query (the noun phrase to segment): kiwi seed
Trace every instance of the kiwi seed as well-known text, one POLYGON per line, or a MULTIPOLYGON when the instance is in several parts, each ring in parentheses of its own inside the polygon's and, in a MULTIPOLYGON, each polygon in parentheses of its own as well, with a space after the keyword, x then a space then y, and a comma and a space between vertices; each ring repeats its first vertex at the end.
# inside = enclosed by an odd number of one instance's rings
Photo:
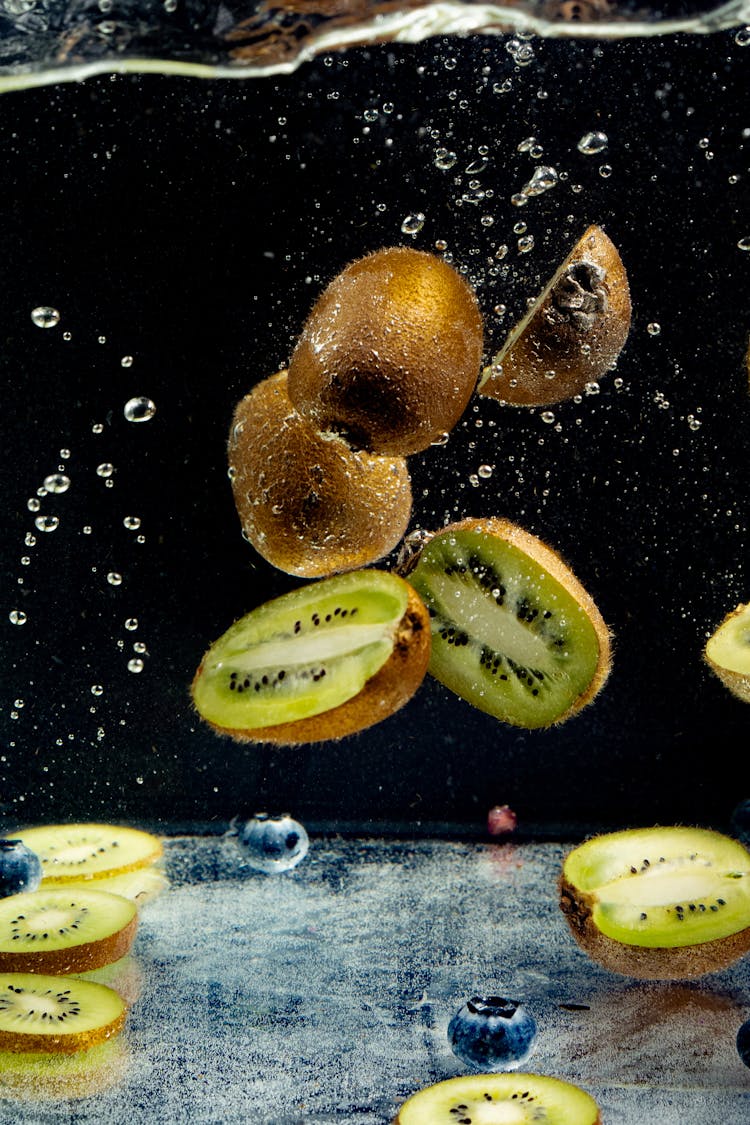
POLYGON ((750 702, 750 603, 740 605, 726 617, 714 632, 707 642, 704 653, 705 659, 710 668, 736 697, 745 702, 750 702))

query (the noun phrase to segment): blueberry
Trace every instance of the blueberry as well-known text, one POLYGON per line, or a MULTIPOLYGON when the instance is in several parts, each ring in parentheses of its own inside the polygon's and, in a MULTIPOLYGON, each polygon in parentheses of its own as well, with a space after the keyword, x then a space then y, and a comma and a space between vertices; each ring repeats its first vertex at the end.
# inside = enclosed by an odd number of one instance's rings
POLYGON ((495 996, 485 997, 473 997, 464 1004, 452 1018, 448 1027, 448 1037, 454 1053, 464 1062, 482 1070, 513 1070, 526 1061, 531 1053, 536 1035, 536 1023, 519 1001, 495 996))
POLYGON ((34 891, 39 887, 42 877, 42 867, 40 859, 20 839, 0 839, 0 898, 26 891, 34 891))
POLYGON ((271 815, 264 813, 257 813, 254 817, 241 826, 238 833, 238 843, 243 853, 246 864, 256 870, 269 874, 290 870, 303 860, 308 851, 309 843, 308 834, 302 825, 287 814, 271 815))
POLYGON ((737 1050, 740 1057, 745 1066, 750 1067, 750 1018, 742 1024, 737 1033, 736 1042, 737 1050))

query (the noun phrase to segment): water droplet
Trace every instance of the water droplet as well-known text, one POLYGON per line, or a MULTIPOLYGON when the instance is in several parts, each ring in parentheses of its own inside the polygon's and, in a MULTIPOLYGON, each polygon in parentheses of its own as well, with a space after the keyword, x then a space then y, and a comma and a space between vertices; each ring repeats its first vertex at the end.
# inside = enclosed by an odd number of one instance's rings
POLYGON ((518 253, 528 253, 533 249, 534 243, 534 235, 526 235, 518 239, 518 253))
POLYGON ((34 522, 37 529, 43 532, 52 532, 59 526, 59 518, 55 516, 37 516, 34 522))
POLYGON ((99 684, 93 684, 90 689, 91 693, 95 696, 101 696, 104 690, 103 686, 99 684))
POLYGON ((599 175, 603 178, 609 178, 612 174, 613 169, 609 164, 604 164, 599 167, 599 175))
POLYGON ((127 667, 129 671, 136 674, 142 672, 144 668, 144 661, 139 658, 135 657, 128 660, 127 667))
POLYGON ((120 364, 124 368, 130 368, 133 363, 133 357, 130 355, 126 355, 121 358, 120 364))
POLYGON ((447 250, 448 244, 446 240, 442 239, 437 239, 435 242, 435 249, 441 252, 447 250))
POLYGON ((30 497, 27 502, 27 510, 34 512, 38 512, 41 506, 40 501, 34 497, 30 497))
POLYGON ((137 530, 141 525, 141 518, 134 516, 126 516, 123 520, 124 527, 129 530, 137 530))
POLYGON ((535 54, 533 46, 528 42, 524 42, 519 39, 514 37, 506 41, 505 48, 519 67, 523 67, 527 66, 533 62, 535 58, 535 54))
POLYGON ((119 572, 109 571, 106 577, 109 584, 113 586, 118 586, 122 584, 122 576, 119 572))
POLYGON ((493 86, 493 94, 504 94, 509 92, 512 88, 512 80, 509 78, 500 83, 495 83, 493 86))
POLYGON ((68 476, 60 473, 47 475, 44 480, 44 488, 50 493, 60 494, 66 492, 70 485, 70 480, 68 476))
POLYGON ((464 169, 465 173, 471 175, 477 175, 483 172, 488 167, 489 161, 486 159, 478 159, 470 162, 464 169))
POLYGON ((536 196, 541 194, 555 186, 558 182, 559 177, 555 168, 550 166, 540 166, 535 169, 531 178, 523 188, 522 193, 527 196, 536 196))
POLYGON ((601 388, 599 382, 593 381, 585 384, 584 389, 585 394, 591 396, 600 394, 601 388))
POLYGON ((529 152, 532 147, 536 144, 536 137, 530 136, 520 142, 517 147, 517 151, 520 153, 524 153, 529 152))
POLYGON ((26 546, 34 546, 36 543, 36 538, 31 532, 27 532, 25 537, 24 542, 26 546))
POLYGON ((27 621, 27 616, 25 612, 21 610, 15 609, 10 611, 9 615, 9 619, 12 624, 19 625, 24 625, 27 621))
POLYGON ((391 102, 385 102, 382 107, 383 113, 387 114, 391 114, 394 110, 394 104, 391 102))
POLYGON ((29 556, 22 556, 20 561, 22 565, 26 566, 30 565, 31 560, 29 556))
POLYGON ((154 417, 156 410, 156 406, 152 400, 144 396, 137 396, 129 400, 125 405, 124 410, 124 414, 127 421, 138 423, 147 421, 154 417))
POLYGON ((447 170, 453 167, 457 161, 457 154, 445 148, 438 148, 435 153, 434 163, 436 167, 442 170, 447 170))
POLYGON ((448 443, 450 436, 449 432, 443 432, 435 441, 430 444, 433 446, 444 446, 448 443))
POLYGON ((38 327, 47 329, 55 327, 60 322, 60 312, 53 307, 47 306, 38 306, 31 311, 31 318, 34 324, 38 327))
POLYGON ((514 224, 513 231, 516 235, 520 235, 525 233, 527 229, 527 226, 525 222, 520 221, 514 224))
POLYGON ((86 535, 90 535, 92 532, 92 527, 88 525, 87 525, 82 528, 82 533, 86 535))
POLYGON ((483 215, 480 220, 481 225, 485 227, 489 227, 493 225, 495 221, 493 216, 489 215, 483 215))
POLYGON ((543 422, 547 424, 552 424, 555 420, 555 416, 553 412, 549 411, 543 411, 540 416, 543 422))
POLYGON ((577 148, 579 152, 585 155, 593 155, 601 152, 608 146, 608 137, 604 132, 598 131, 592 131, 585 134, 581 137, 577 144, 577 148))
POLYGON ((479 477, 483 479, 489 479, 492 475, 493 469, 491 465, 487 464, 481 464, 478 468, 477 472, 479 477))
POLYGON ((131 617, 126 619, 124 623, 125 627, 128 631, 133 631, 137 630, 138 626, 138 618, 131 617))
POLYGON ((658 336, 661 331, 661 325, 657 322, 650 322, 647 326, 647 331, 649 335, 654 336, 658 336))
POLYGON ((114 471, 114 466, 110 463, 105 462, 98 465, 96 469, 96 474, 102 478, 110 478, 114 471))
POLYGON ((416 234, 423 228, 425 221, 425 215, 420 212, 407 215, 401 223, 401 232, 405 234, 416 234))
POLYGON ((516 192, 511 197, 511 202, 513 206, 520 207, 525 206, 528 202, 528 196, 523 192, 516 192))

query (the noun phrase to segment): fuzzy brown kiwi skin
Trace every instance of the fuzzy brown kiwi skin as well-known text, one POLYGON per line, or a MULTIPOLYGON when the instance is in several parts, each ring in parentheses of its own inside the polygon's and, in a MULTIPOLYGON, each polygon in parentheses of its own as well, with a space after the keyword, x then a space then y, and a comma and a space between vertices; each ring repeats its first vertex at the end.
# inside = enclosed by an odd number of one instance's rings
POLYGON ((397 545, 406 530, 411 513, 412 495, 407 465, 403 458, 375 457, 351 451, 340 439, 322 436, 294 410, 287 393, 287 373, 282 371, 260 382, 235 408, 230 431, 228 455, 235 504, 246 538, 267 561, 284 572, 306 578, 319 578, 375 563, 397 545))
POLYGON ((320 430, 338 432, 353 448, 379 454, 406 456, 424 450, 456 425, 477 386, 483 347, 483 322, 475 292, 462 276, 438 256, 406 247, 384 248, 351 263, 325 288, 306 320, 289 363, 289 393, 295 407, 320 430))
POLYGON ((0 952, 0 972, 34 972, 53 975, 62 975, 91 971, 113 963, 126 955, 133 944, 138 924, 137 912, 128 924, 118 932, 96 941, 92 941, 80 946, 66 949, 44 951, 0 952))
POLYGON ((601 933, 592 921, 592 898, 571 884, 561 875, 559 881, 559 903, 575 941, 590 958, 611 972, 641 980, 682 980, 695 979, 730 966, 750 951, 750 926, 724 938, 684 947, 638 947, 619 942, 601 933))
MULTIPOLYGON (((750 703, 750 676, 727 668, 710 659, 705 648, 703 655, 706 663, 711 670, 734 696, 743 702, 750 703)), ((748 604, 740 604, 731 612, 727 615, 714 632, 714 634, 733 618, 747 612, 748 604)))
MULTIPOLYGON (((228 728, 208 722, 217 733, 230 736, 235 741, 247 743, 267 743, 279 746, 301 745, 325 741, 336 741, 374 725, 394 714, 410 700, 426 675, 431 649, 431 634, 427 609, 415 591, 408 585, 407 607, 397 629, 393 652, 386 662, 355 697, 319 715, 264 728, 241 730, 228 728)), ((202 664, 195 678, 201 674, 202 664)))
POLYGON ((632 310, 627 275, 617 248, 599 226, 590 226, 565 260, 540 305, 533 310, 528 320, 515 328, 492 364, 483 373, 479 387, 480 394, 515 405, 533 406, 550 405, 583 393, 587 384, 601 378, 616 360, 628 337, 632 310), (582 299, 589 308, 576 307, 582 299), (555 371, 555 377, 547 378, 547 371, 555 371), (576 289, 575 275, 582 284, 576 289))
POLYGON ((588 616, 595 630, 599 646, 598 660, 594 675, 588 686, 550 726, 556 726, 575 715, 594 699, 603 687, 610 673, 612 664, 612 636, 594 600, 559 554, 541 540, 512 522, 501 517, 483 518, 468 518, 447 526, 441 530, 441 535, 455 531, 477 531, 499 537, 522 551, 544 567, 579 604, 588 616))

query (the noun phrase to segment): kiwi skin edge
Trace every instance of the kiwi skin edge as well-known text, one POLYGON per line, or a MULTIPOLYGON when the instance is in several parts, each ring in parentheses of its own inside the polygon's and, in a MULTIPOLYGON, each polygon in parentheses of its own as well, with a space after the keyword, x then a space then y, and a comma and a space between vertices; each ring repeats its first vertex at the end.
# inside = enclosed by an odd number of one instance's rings
POLYGON ((748 604, 740 604, 724 618, 712 635, 704 651, 704 660, 713 673, 717 676, 728 690, 737 698, 744 702, 750 703, 750 676, 726 667, 712 660, 708 654, 708 648, 713 637, 734 618, 747 613, 748 604))
MULTIPOLYGON (((387 718, 406 704, 416 691, 426 674, 431 652, 431 633, 426 607, 416 592, 406 583, 408 590, 407 607, 397 629, 392 655, 375 675, 371 677, 357 695, 336 707, 317 715, 265 728, 242 730, 226 728, 210 722, 210 726, 218 733, 227 735, 239 742, 268 743, 279 746, 301 745, 316 742, 336 740, 365 729, 387 718)), ((196 674, 196 681, 201 672, 202 664, 196 674)))

